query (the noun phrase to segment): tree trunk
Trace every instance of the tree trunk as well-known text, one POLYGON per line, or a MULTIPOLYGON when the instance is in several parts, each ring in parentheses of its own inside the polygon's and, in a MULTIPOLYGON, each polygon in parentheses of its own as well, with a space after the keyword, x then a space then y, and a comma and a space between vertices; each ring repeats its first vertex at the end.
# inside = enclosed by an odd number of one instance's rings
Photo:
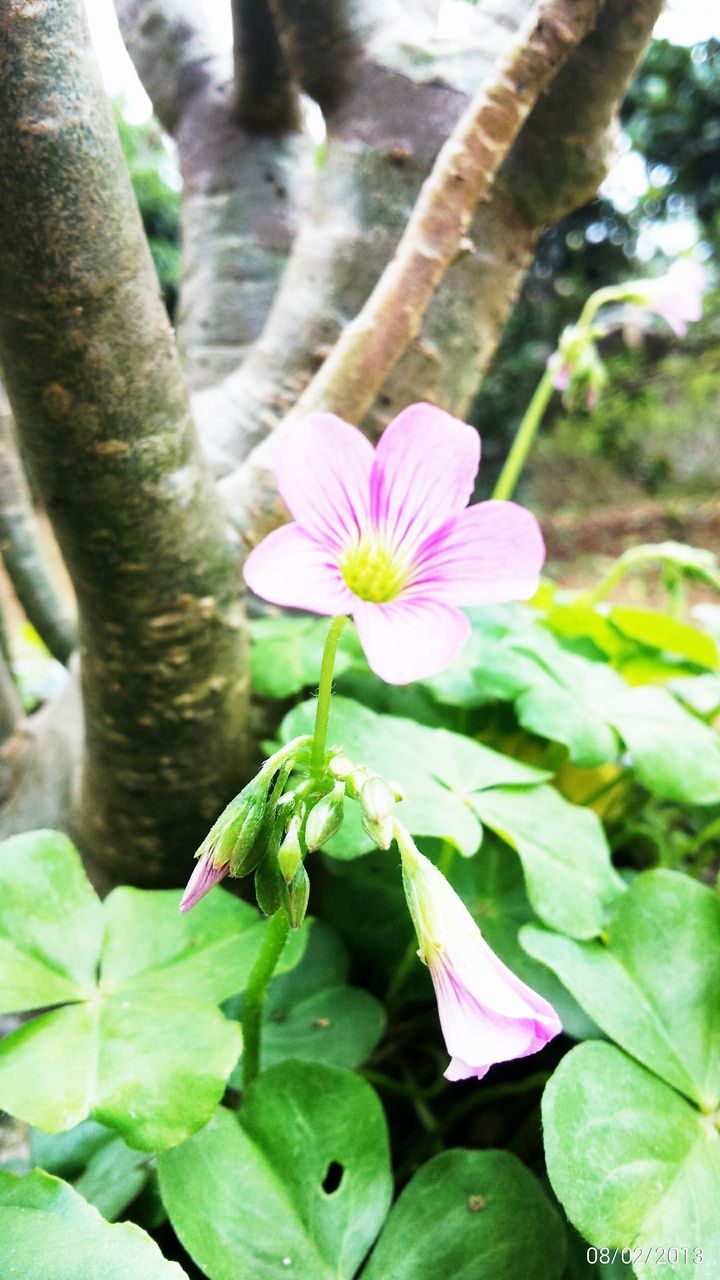
POLYGON ((248 718, 247 654, 240 572, 241 552, 283 516, 267 463, 271 431, 302 403, 340 409, 376 439, 389 417, 410 400, 427 398, 465 415, 545 224, 589 198, 604 175, 611 130, 622 92, 653 27, 660 0, 546 0, 477 5, 474 43, 450 56, 421 27, 433 5, 321 0, 233 0, 234 50, 216 48, 197 0, 116 0, 125 37, 163 123, 176 134, 184 180, 184 264, 179 333, 202 445, 238 532, 231 536, 190 416, 186 386, 108 110, 88 46, 81 0, 0 0, 5 57, 0 74, 0 154, 5 174, 0 203, 0 355, 19 436, 72 577, 79 608, 82 705, 71 680, 64 701, 18 729, 4 755, 5 831, 42 821, 72 830, 105 882, 178 883, 200 837, 245 776, 255 745, 248 718), (329 132, 323 155, 313 158, 297 124, 297 87, 316 97, 329 132))
POLYGON ((181 880, 196 842, 243 776, 243 725, 247 700, 246 650, 238 564, 194 433, 183 376, 109 110, 89 46, 82 0, 30 6, 20 0, 2 0, 4 57, 0 95, 0 156, 5 180, 0 198, 0 357, 18 430, 75 586, 79 611, 86 746, 80 802, 72 819, 85 847, 109 875, 142 883, 181 880))

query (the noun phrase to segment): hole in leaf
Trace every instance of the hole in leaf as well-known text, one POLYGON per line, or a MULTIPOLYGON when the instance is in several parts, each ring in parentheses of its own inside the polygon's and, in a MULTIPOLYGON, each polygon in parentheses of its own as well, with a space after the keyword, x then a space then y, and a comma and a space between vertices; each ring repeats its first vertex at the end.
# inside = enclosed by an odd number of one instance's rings
POLYGON ((328 1167, 324 1178, 322 1182, 322 1188, 328 1196, 339 1190, 345 1171, 343 1165, 336 1161, 331 1161, 328 1167))

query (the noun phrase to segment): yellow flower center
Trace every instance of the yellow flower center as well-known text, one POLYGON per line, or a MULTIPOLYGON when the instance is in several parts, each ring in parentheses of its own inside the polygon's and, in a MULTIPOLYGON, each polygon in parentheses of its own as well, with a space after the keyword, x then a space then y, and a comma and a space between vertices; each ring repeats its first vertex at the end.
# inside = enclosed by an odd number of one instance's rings
POLYGON ((393 553, 381 542, 365 537, 347 549, 340 562, 340 571, 347 586, 361 599, 376 603, 384 603, 396 598, 408 583, 410 579, 409 565, 403 558, 393 553))

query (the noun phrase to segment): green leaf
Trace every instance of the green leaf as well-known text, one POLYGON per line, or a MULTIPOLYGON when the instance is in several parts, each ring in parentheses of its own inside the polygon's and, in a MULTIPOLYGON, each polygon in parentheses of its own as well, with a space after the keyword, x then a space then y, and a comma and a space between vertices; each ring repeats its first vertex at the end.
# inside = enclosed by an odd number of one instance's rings
POLYGON ((632 1249, 635 1274, 642 1280, 697 1280, 698 1275, 720 1275, 720 1219, 716 1211, 720 1195, 720 1136, 711 1116, 703 1116, 670 1087, 612 1045, 594 1042, 576 1047, 563 1059, 546 1088, 542 1108, 547 1167, 550 1181, 570 1220, 593 1245, 632 1249), (667 1261, 667 1249, 688 1247, 689 1259, 667 1261), (702 1267, 692 1258, 695 1247, 702 1249, 702 1267))
POLYGON ((609 691, 615 692, 624 685, 620 678, 605 663, 589 661, 562 648, 551 634, 532 621, 531 614, 514 615, 512 626, 503 634, 486 634, 484 620, 480 620, 459 660, 460 670, 455 667, 426 683, 436 696, 456 705, 477 706, 494 699, 514 701, 519 724, 532 732, 565 744, 573 761, 579 765, 590 766, 617 759, 618 740, 601 707, 609 691))
POLYGON ((213 1006, 174 995, 167 988, 165 993, 126 999, 123 992, 105 1001, 100 1017, 97 1073, 90 1105, 93 1116, 116 1131, 131 1145, 145 1151, 158 1151, 178 1143, 205 1124, 222 1097, 226 1080, 241 1050, 240 1029, 213 1006))
POLYGON ((617 696, 624 687, 622 680, 605 663, 592 661, 562 649, 552 637, 538 629, 531 640, 515 642, 535 664, 531 682, 519 692, 515 702, 515 710, 521 726, 541 736, 549 738, 567 745, 571 761, 580 766, 589 767, 615 760, 619 750, 617 735, 604 710, 608 697, 617 696))
POLYGON ((88 1003, 69 1006, 49 1012, 23 1025, 0 1042, 0 1106, 14 1116, 52 1132, 72 1128, 88 1116, 91 1104, 98 1033, 97 1007, 88 1003))
POLYGON ((477 793, 472 797, 473 808, 482 821, 516 849, 523 866, 528 896, 535 911, 544 921, 561 931, 579 938, 595 936, 602 928, 607 908, 624 886, 612 867, 601 822, 593 811, 571 804, 550 786, 530 788, 503 788, 477 793))
POLYGON ((31 1161, 34 1166, 75 1183, 75 1189, 108 1220, 116 1220, 146 1187, 151 1174, 151 1163, 146 1154, 132 1150, 108 1128, 93 1121, 85 1121, 72 1130, 56 1135, 48 1135, 34 1128, 30 1136, 31 1161))
POLYGON ((105 900, 106 931, 103 945, 101 988, 105 992, 142 986, 143 994, 167 992, 169 969, 175 989, 197 999, 219 1003, 243 988, 264 936, 264 927, 255 908, 223 890, 206 895, 189 913, 180 914, 178 892, 174 890, 145 891, 122 886, 112 891, 105 900))
MULTIPOLYGON (((267 617, 253 620, 251 624, 251 672, 253 686, 260 695, 272 698, 287 698, 318 684, 321 660, 328 629, 328 618, 267 617)), ((352 655, 346 640, 341 639, 335 661, 335 675, 339 675, 351 665, 352 655)))
MULTIPOLYGON (((24 994, 33 1008, 74 1001, 34 1018, 0 1042, 0 1107, 50 1132, 70 1129, 90 1115, 112 1127, 132 1146, 145 1150, 157 1150, 182 1141, 206 1123, 217 1106, 241 1046, 239 1028, 222 1015, 217 1004, 243 988, 265 932, 256 911, 218 888, 185 917, 178 912, 180 892, 117 889, 101 904, 85 878, 77 853, 64 836, 42 833, 9 841, 0 847, 0 920, 6 943, 0 957, 8 965, 4 989, 11 1009, 24 994), (28 958, 35 967, 31 983, 28 958)), ((280 969, 288 969, 299 960, 306 941, 304 930, 285 948, 280 969)))
POLYGON ((641 873, 617 903, 608 930, 608 942, 578 943, 530 926, 522 931, 522 942, 531 955, 549 966, 606 1034, 661 1077, 704 1108, 713 1109, 720 1101, 720 901, 713 892, 683 874, 662 870, 641 873))
POLYGON ((565 1240, 562 1222, 534 1177, 515 1156, 503 1151, 448 1150, 436 1156, 420 1168, 395 1203, 368 1265, 363 1270, 361 1280, 469 1280, 554 1280, 561 1276, 565 1259, 565 1240))
POLYGON ((386 1214, 391 1195, 388 1137, 382 1109, 372 1089, 356 1075, 320 1065, 285 1063, 263 1073, 250 1088, 240 1114, 220 1109, 202 1132, 158 1159, 161 1192, 175 1231, 198 1266, 212 1280, 238 1280, 239 1275, 258 1280, 274 1280, 287 1272, 296 1280, 350 1280, 372 1244, 386 1214))
POLYGON ((131 1276, 144 1280, 187 1280, 186 1273, 176 1264, 165 1260, 153 1240, 132 1223, 110 1225, 102 1219, 98 1212, 69 1186, 44 1172, 36 1171, 23 1178, 0 1172, 0 1275, 16 1280, 115 1280, 128 1280, 131 1276))
POLYGON ((75 1189, 109 1221, 116 1221, 144 1189, 150 1177, 150 1168, 147 1155, 131 1149, 119 1138, 111 1138, 92 1155, 85 1170, 75 1183, 75 1189))
POLYGON ((344 946, 330 928, 318 921, 313 923, 306 953, 299 965, 289 973, 275 978, 271 984, 266 1004, 262 1046, 262 1059, 264 1067, 291 1058, 353 1069, 366 1060, 380 1039, 385 1026, 385 1009, 369 992, 347 985, 348 958, 344 946))
POLYGON ((708 805, 720 802, 720 736, 680 706, 665 689, 644 687, 627 690, 622 699, 612 710, 613 719, 631 754, 633 766, 639 779, 652 792, 679 803, 708 805))
POLYGON ((166 994, 126 998, 121 994, 103 1001, 70 1006, 47 1013, 24 1025, 0 1042, 0 1100, 4 1110, 40 1128, 55 1132, 75 1126, 89 1114, 119 1132, 130 1144, 143 1150, 156 1150, 177 1143, 205 1123, 221 1099, 226 1079, 240 1052, 240 1030, 212 1006, 166 994))
MULTIPOLYGON (((520 725, 535 734, 565 744, 573 764, 590 767, 618 759, 620 738, 626 744, 639 780, 654 794, 681 803, 709 805, 720 801, 720 736, 681 706, 665 688, 631 686, 604 661, 592 661, 561 646, 547 630, 523 613, 508 616, 504 631, 492 621, 487 632, 481 617, 456 666, 425 684, 439 698, 458 705, 477 706, 493 698, 512 701, 520 725)), ((652 660, 646 675, 653 680, 684 671, 657 658, 664 644, 693 654, 696 665, 717 665, 717 648, 712 639, 659 613, 651 626, 643 610, 618 611, 628 628, 647 626, 647 636, 656 635, 657 649, 643 648, 634 659, 634 680, 639 678, 638 662, 652 660)))
POLYGON ((102 930, 101 905, 85 876, 79 856, 66 836, 53 831, 39 831, 13 837, 0 845, 0 1012, 15 1012, 85 998, 94 986, 96 965, 102 930), (72 928, 67 927, 69 918, 74 922, 72 928))
POLYGON ((713 670, 717 668, 720 661, 717 644, 711 636, 695 627, 656 610, 614 605, 610 613, 612 622, 624 635, 653 649, 678 655, 695 665, 713 670))
POLYGON ((73 1129, 56 1134, 49 1134, 33 1128, 30 1133, 30 1151, 32 1164, 66 1180, 71 1181, 82 1173, 95 1153, 114 1138, 113 1132, 97 1122, 88 1120, 81 1123, 73 1129))
MULTIPOLYGON (((471 794, 478 790, 503 785, 524 785, 542 781, 550 775, 449 731, 432 728, 398 717, 378 714, 350 700, 337 697, 333 700, 328 741, 343 747, 355 764, 363 763, 382 776, 400 783, 408 797, 399 807, 399 817, 413 833, 449 839, 466 856, 476 852, 482 833, 471 808, 471 794)), ((338 858, 351 859, 371 850, 375 844, 362 829, 356 806, 348 805, 346 820, 339 834, 327 845, 327 852, 338 858)), ((316 706, 313 700, 294 708, 284 720, 280 732, 285 740, 311 730, 316 706)))

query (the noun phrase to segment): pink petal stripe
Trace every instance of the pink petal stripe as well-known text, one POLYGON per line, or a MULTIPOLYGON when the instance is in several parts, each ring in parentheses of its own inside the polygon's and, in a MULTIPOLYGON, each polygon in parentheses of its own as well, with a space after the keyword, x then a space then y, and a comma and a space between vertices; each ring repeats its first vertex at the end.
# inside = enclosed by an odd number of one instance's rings
POLYGON ((337 550, 356 538, 369 521, 369 486, 374 454, 372 446, 359 430, 332 414, 316 413, 288 426, 278 436, 273 455, 279 491, 294 518, 309 535, 337 550))
POLYGON ((538 522, 532 513, 512 502, 487 501, 466 509, 456 519, 431 535, 416 554, 414 579, 408 593, 434 597, 452 604, 481 605, 528 599, 536 593, 545 556, 544 543, 538 522))
POLYGON ((385 430, 376 449, 371 479, 371 516, 373 524, 396 544, 403 541, 409 549, 419 544, 436 528, 461 512, 471 496, 480 460, 480 438, 475 430, 442 410, 428 404, 419 403, 404 410, 385 430))
POLYGON ((437 600, 419 597, 401 598, 386 604, 377 604, 355 600, 353 614, 362 646, 372 670, 388 683, 403 684, 435 674, 450 664, 461 650, 470 631, 469 620, 456 609, 437 600))
POLYGON ((275 604, 304 609, 321 614, 335 615, 351 613, 355 598, 344 583, 332 551, 312 538, 297 523, 291 523, 272 532, 249 555, 243 568, 246 584, 259 596, 275 604))

